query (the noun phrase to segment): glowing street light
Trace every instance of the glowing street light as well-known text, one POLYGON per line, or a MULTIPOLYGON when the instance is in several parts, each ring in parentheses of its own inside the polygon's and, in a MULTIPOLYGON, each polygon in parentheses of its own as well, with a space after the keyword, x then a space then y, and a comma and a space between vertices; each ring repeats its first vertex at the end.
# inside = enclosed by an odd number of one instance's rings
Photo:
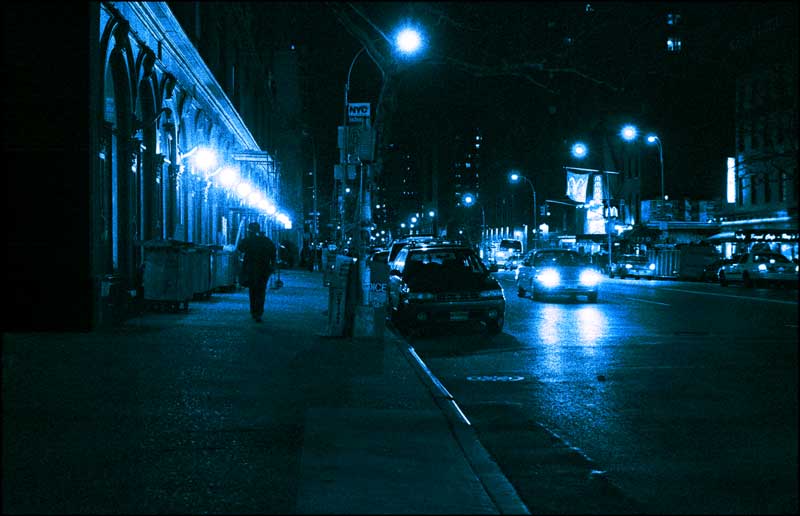
POLYGON ((634 126, 629 124, 624 126, 619 134, 627 141, 632 141, 637 138, 638 133, 638 129, 634 126))
POLYGON ((422 38, 419 32, 412 28, 403 28, 395 35, 395 46, 403 55, 410 55, 416 53, 423 46, 422 38))
POLYGON ((220 171, 219 176, 219 181, 222 186, 230 188, 234 186, 238 183, 239 179, 239 175, 235 168, 229 167, 225 167, 220 171))
POLYGON ((201 170, 209 170, 214 168, 217 164, 217 158, 216 154, 213 150, 206 148, 199 148, 194 156, 194 163, 197 168, 201 170))
POLYGON ((462 197, 462 202, 465 206, 470 207, 474 204, 478 204, 481 209, 482 222, 481 229, 481 241, 483 249, 483 256, 485 259, 486 253, 485 236, 484 234, 486 229, 485 218, 485 211, 483 206, 476 198, 473 194, 469 193, 465 193, 462 197))
POLYGON ((586 145, 581 142, 576 142, 571 149, 571 153, 573 157, 580 159, 584 158, 588 152, 586 145))
POLYGON ((537 215, 537 211, 536 192, 533 183, 526 177, 516 172, 511 172, 509 178, 511 183, 518 183, 521 179, 526 181, 529 185, 531 189, 533 198, 533 218, 534 240, 534 249, 538 249, 538 236, 537 215))

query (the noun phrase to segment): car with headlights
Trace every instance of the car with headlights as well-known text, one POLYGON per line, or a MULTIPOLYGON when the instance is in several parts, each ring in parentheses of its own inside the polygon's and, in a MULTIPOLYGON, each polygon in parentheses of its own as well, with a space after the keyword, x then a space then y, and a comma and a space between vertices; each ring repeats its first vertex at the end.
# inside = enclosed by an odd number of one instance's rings
POLYGON ((397 327, 419 329, 453 323, 479 323, 490 334, 501 333, 504 324, 505 310, 505 297, 501 286, 492 276, 476 252, 469 246, 450 243, 409 243, 400 250, 390 265, 388 292, 390 317, 397 327))
POLYGON ((732 283, 739 283, 747 287, 757 287, 775 284, 797 287, 799 275, 798 266, 782 254, 770 251, 741 253, 732 263, 722 266, 718 273, 719 282, 721 286, 727 286, 732 283))
POLYGON ((623 279, 630 277, 637 279, 643 278, 652 279, 655 275, 656 265, 652 262, 645 255, 627 254, 621 256, 609 273, 609 277, 616 275, 623 279))
POLYGON ((579 295, 586 296, 587 300, 593 303, 597 301, 601 282, 603 277, 598 267, 592 264, 585 258, 575 251, 564 249, 539 249, 526 254, 516 272, 515 281, 519 297, 525 297, 529 292, 534 299, 538 300, 545 296, 566 295, 574 297, 579 295))

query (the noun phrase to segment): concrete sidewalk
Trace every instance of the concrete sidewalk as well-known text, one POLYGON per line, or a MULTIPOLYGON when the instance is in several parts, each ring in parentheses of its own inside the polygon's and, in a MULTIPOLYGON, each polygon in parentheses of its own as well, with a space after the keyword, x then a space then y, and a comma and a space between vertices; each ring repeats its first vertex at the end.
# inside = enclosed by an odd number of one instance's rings
POLYGON ((477 439, 475 433, 451 397, 404 342, 387 329, 384 340, 326 337, 328 288, 323 287, 321 272, 282 271, 283 288, 268 291, 264 324, 250 320, 246 290, 213 296, 209 301, 192 301, 186 314, 146 313, 113 330, 88 334, 4 334, 3 355, 3 513, 346 513, 468 514, 529 513, 515 491, 477 439))

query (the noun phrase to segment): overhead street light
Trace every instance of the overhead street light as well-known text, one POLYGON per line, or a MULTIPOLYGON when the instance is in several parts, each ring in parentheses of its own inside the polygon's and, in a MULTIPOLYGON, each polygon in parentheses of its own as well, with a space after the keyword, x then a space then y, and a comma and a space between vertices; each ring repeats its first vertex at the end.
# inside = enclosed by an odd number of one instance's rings
MULTIPOLYGON (((361 207, 359 215, 360 222, 356 235, 357 261, 359 284, 361 294, 354 313, 353 336, 373 336, 376 330, 373 328, 378 325, 371 314, 373 308, 369 305, 370 287, 370 273, 367 267, 367 249, 371 239, 372 217, 371 203, 372 175, 372 167, 368 165, 366 174, 362 174, 357 205, 361 207)), ((410 56, 418 52, 422 45, 422 37, 418 31, 405 27, 397 32, 393 44, 394 48, 399 56, 410 56)), ((344 91, 343 128, 347 127, 347 117, 351 74, 355 63, 359 56, 367 50, 366 44, 355 55, 349 66, 344 91)), ((381 88, 377 104, 375 116, 376 125, 380 125, 378 115, 387 83, 387 74, 381 65, 368 51, 367 53, 381 72, 381 88)), ((344 223, 344 202, 340 210, 340 217, 344 223)), ((342 189, 345 189, 345 179, 342 178, 342 189)))
POLYGON ((533 220, 534 242, 533 248, 538 250, 538 235, 539 229, 537 225, 537 209, 536 192, 533 183, 526 177, 516 172, 512 172, 509 176, 510 182, 515 184, 519 182, 521 179, 527 182, 531 188, 533 200, 533 220))
POLYGON ((581 142, 577 142, 572 146, 571 151, 572 156, 576 158, 580 159, 584 158, 587 154, 588 150, 585 144, 581 142))
POLYGON ((650 144, 656 143, 658 148, 659 153, 660 173, 661 188, 660 191, 662 200, 666 200, 665 194, 664 181, 664 172, 663 153, 663 149, 661 141, 659 137, 653 134, 648 135, 646 141, 650 144))
POLYGON ((627 141, 631 141, 635 140, 638 134, 638 129, 634 126, 629 124, 624 126, 621 131, 620 134, 623 139, 627 141))

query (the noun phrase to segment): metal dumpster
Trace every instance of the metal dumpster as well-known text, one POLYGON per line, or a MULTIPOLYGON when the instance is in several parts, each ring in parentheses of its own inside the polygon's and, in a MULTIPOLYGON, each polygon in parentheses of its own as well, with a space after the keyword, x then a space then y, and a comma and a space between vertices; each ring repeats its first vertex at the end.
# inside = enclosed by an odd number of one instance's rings
POLYGON ((205 246, 193 246, 187 249, 191 264, 192 290, 194 299, 206 299, 210 298, 212 292, 211 283, 211 249, 205 246))
POLYGON ((211 255, 211 287, 212 291, 220 291, 227 292, 236 290, 238 260, 234 250, 228 246, 210 246, 212 250, 211 255))
POLYGON ((188 309, 188 302, 193 296, 192 274, 190 258, 186 250, 187 244, 169 240, 151 240, 143 243, 143 294, 145 303, 151 308, 159 311, 164 310, 175 311, 188 309))

